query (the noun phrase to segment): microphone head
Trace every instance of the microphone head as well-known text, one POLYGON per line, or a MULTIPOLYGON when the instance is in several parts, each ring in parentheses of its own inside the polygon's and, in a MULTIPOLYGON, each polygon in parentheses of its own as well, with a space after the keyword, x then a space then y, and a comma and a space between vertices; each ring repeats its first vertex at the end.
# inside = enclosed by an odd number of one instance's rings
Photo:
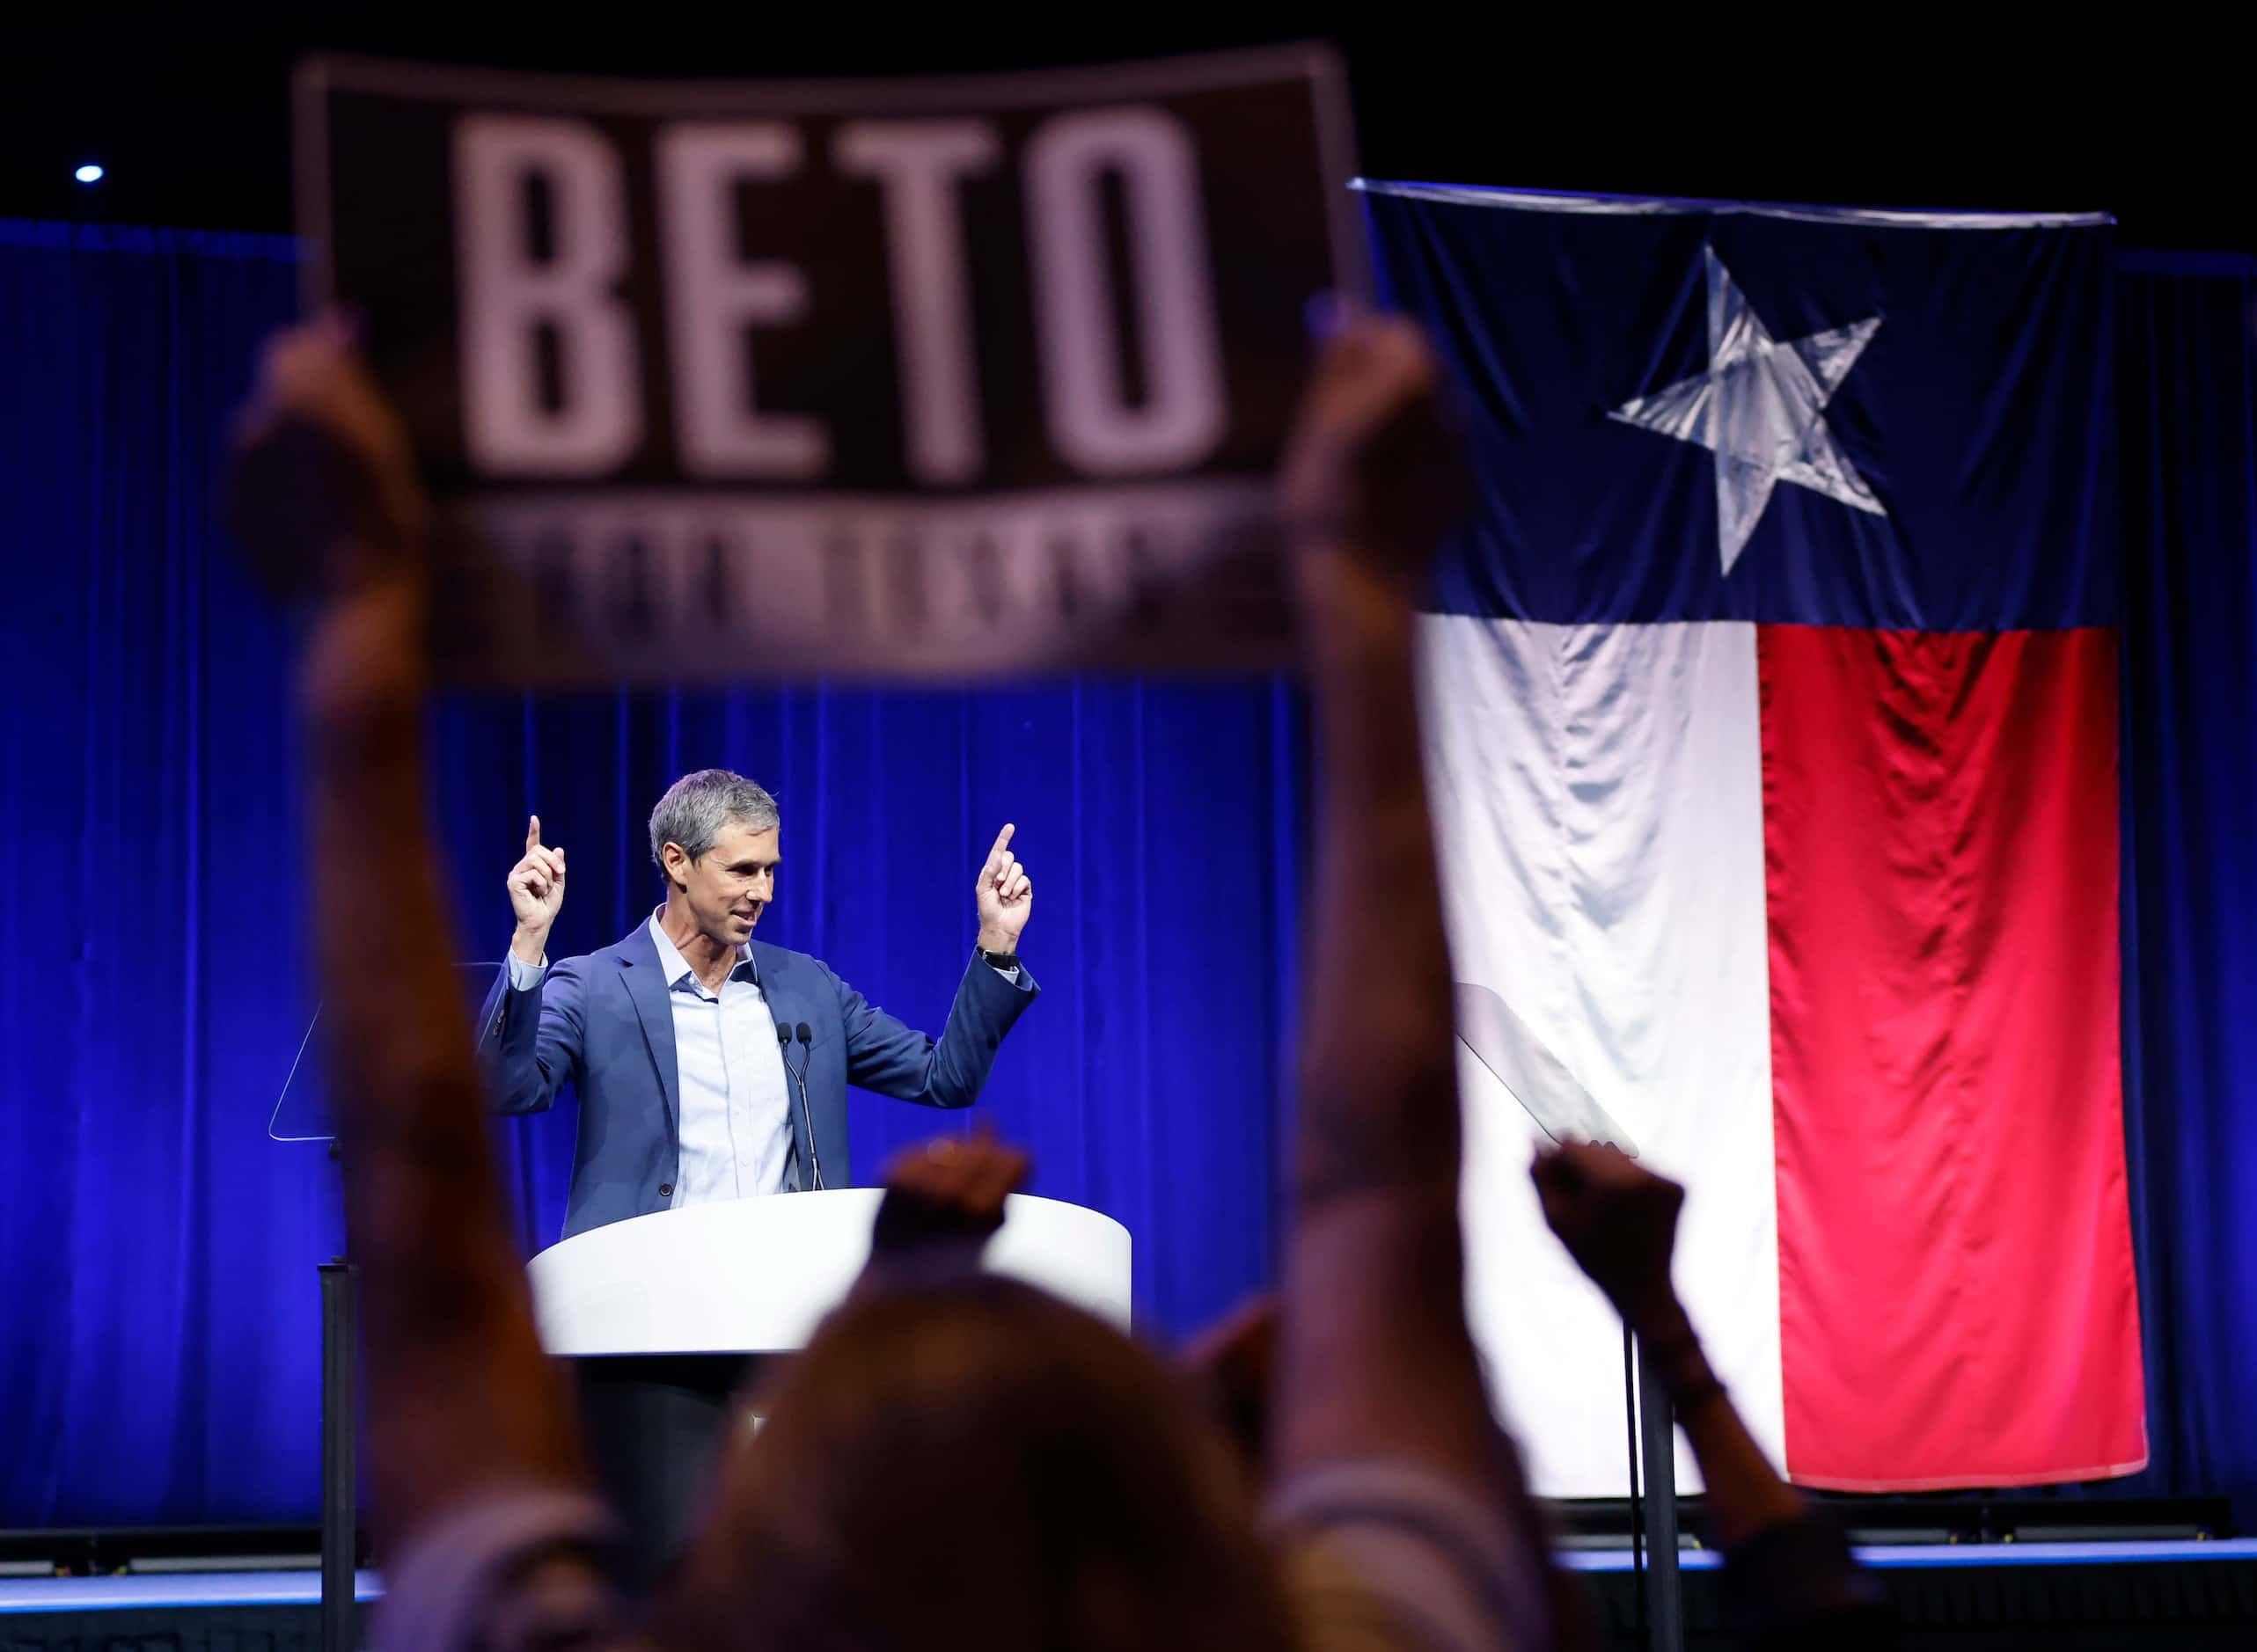
POLYGON ((797 1024, 793 1033, 798 1042, 803 1045, 811 1045, 812 1034, 810 1025, 802 1020, 797 1024))
POLYGON ((788 1024, 777 1024, 776 1030, 780 1046, 788 1046, 793 1040, 793 1027, 788 1024))

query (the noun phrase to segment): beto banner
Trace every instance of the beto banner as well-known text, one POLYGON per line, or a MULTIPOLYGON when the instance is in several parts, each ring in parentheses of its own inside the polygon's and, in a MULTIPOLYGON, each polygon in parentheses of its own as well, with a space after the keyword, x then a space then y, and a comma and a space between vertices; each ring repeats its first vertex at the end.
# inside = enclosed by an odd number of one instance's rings
POLYGON ((308 303, 355 307, 373 366, 407 420, 441 515, 436 652, 454 682, 565 685, 827 673, 946 677, 1088 667, 1271 667, 1286 653, 1270 481, 1308 362, 1303 308, 1318 293, 1362 289, 1361 250, 1345 187, 1352 170, 1344 77, 1328 51, 1299 48, 1105 69, 891 83, 644 83, 504 74, 327 57, 300 65, 294 97, 308 303))

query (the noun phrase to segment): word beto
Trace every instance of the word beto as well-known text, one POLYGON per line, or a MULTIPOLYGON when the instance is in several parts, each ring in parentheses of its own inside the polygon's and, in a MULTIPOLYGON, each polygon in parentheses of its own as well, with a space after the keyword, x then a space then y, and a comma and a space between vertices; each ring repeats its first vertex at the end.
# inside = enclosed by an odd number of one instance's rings
MULTIPOLYGON (((1062 463, 1092 479, 1150 475, 1193 468, 1221 442, 1230 421, 1196 142, 1185 123, 1154 106, 1062 111, 1014 139, 1045 436, 1062 463), (1117 311, 1105 222, 1109 179, 1125 206, 1130 328, 1117 311), (1127 348, 1140 357, 1133 399, 1122 358, 1127 348)), ((598 478, 634 457, 646 436, 645 376, 634 315, 619 292, 634 255, 632 207, 619 146, 597 125, 575 118, 468 113, 453 126, 454 201, 465 445, 473 469, 490 477, 598 478), (550 201, 548 245, 534 246, 522 205, 535 178, 550 201), (561 394, 544 392, 544 351, 561 365, 561 394)), ((786 259, 740 257, 736 230, 739 191, 794 176, 810 164, 800 128, 784 121, 685 121, 659 126, 651 141, 660 290, 678 462, 689 479, 808 483, 829 474, 833 444, 826 421, 804 411, 763 410, 756 398, 754 333, 801 322, 810 311, 810 273, 786 259)), ((920 485, 961 485, 978 480, 987 464, 971 294, 978 260, 965 245, 960 189, 1011 158, 994 121, 954 119, 845 121, 832 129, 825 158, 836 173, 878 185, 900 384, 905 467, 920 485)))

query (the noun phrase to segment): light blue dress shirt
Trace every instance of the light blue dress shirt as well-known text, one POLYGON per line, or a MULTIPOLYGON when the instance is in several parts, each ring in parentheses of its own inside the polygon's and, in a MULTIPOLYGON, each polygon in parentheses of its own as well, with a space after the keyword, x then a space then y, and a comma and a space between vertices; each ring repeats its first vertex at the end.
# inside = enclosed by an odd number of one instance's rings
MULTIPOLYGON (((680 1104, 679 1161, 669 1208, 795 1190, 800 1181, 792 1133, 789 1091, 773 1017, 747 947, 739 947, 739 958, 717 995, 706 988, 653 914, 648 926, 670 989, 680 1104)), ((513 990, 527 990, 546 975, 546 964, 525 965, 511 953, 508 964, 513 990)))

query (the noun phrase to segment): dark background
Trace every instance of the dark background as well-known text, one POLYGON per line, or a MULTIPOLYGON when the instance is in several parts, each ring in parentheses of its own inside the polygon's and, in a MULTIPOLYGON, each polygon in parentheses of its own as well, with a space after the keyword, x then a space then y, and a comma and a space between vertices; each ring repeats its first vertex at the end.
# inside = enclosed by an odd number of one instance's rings
POLYGON ((311 48, 561 70, 723 77, 973 71, 1324 37, 1345 50, 1356 98, 1362 170, 1374 176, 1551 188, 1890 206, 2113 211, 2129 246, 2257 250, 2248 117, 2257 71, 2226 11, 2120 8, 2023 13, 2013 27, 1979 20, 1978 8, 1698 6, 1650 14, 1646 8, 1077 6, 1020 16, 1008 8, 758 4, 521 7, 457 4, 202 4, 167 8, 93 5, 49 22, 20 7, 0 40, 0 216, 278 230, 290 227, 285 82, 292 58, 311 48), (77 186, 70 172, 86 158, 110 169, 99 186, 77 186))

